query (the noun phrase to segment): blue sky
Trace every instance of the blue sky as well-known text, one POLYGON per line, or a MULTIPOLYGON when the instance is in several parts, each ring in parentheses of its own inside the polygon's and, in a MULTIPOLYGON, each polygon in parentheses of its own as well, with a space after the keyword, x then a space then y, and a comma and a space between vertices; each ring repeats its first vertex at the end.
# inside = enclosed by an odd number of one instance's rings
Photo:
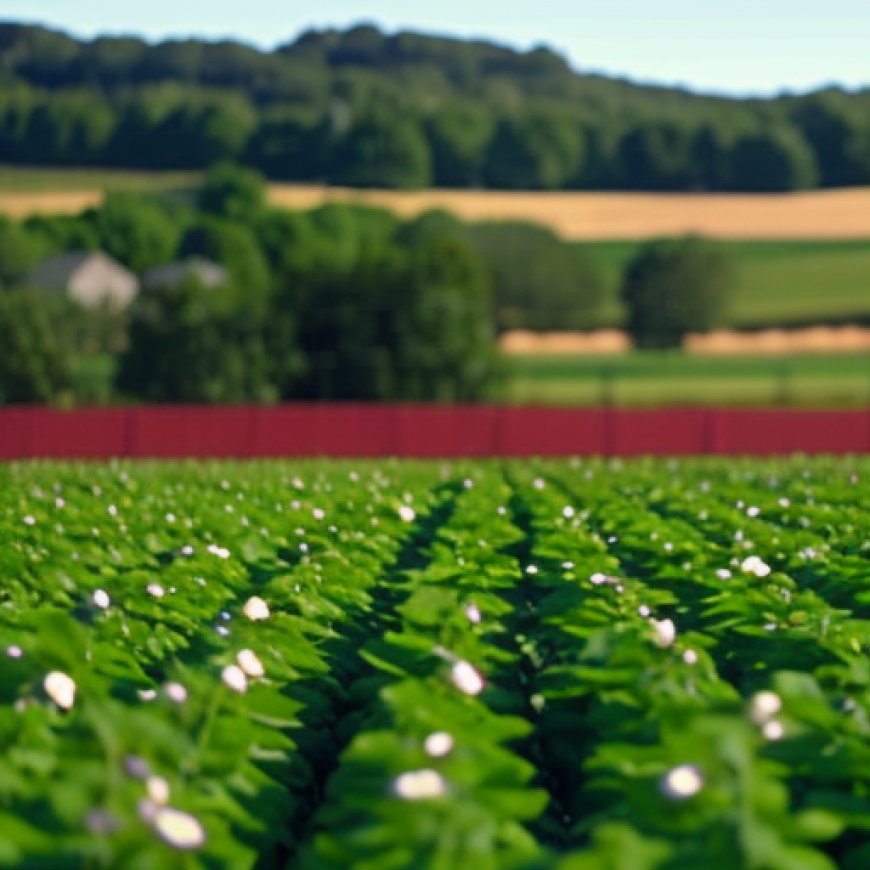
POLYGON ((375 21, 389 30, 404 28, 462 36, 482 36, 523 48, 545 42, 568 56, 575 69, 630 76, 635 80, 685 84, 696 89, 740 94, 806 90, 825 83, 839 83, 849 87, 870 85, 870 0, 596 0, 478 3, 467 0, 439 0, 435 3, 415 4, 398 0, 371 0, 367 3, 331 0, 303 3, 284 0, 211 0, 199 3, 162 0, 2 0, 1 18, 44 22, 67 29, 81 36, 124 32, 154 38, 194 34, 210 38, 229 36, 269 48, 312 26, 342 26, 364 20, 375 21))

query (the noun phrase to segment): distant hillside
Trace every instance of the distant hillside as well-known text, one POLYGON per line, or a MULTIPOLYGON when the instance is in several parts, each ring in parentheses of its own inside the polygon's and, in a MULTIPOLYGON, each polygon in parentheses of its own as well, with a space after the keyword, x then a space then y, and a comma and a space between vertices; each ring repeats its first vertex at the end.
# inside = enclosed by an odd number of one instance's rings
POLYGON ((361 187, 480 187, 506 189, 776 190, 870 184, 870 90, 852 94, 833 89, 800 96, 745 100, 699 95, 679 89, 645 86, 572 70, 565 59, 544 46, 523 53, 497 44, 402 32, 388 35, 371 26, 308 32, 268 53, 237 42, 167 41, 153 45, 131 36, 82 41, 45 27, 0 22, 0 164, 196 169, 224 159, 254 164, 274 179, 324 182, 361 187))

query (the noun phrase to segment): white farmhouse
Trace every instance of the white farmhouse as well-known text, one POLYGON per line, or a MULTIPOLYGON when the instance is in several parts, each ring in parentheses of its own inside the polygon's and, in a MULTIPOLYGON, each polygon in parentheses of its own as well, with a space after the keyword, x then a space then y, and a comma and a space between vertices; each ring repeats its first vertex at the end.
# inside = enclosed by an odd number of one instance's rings
POLYGON ((69 252, 49 257, 41 262, 30 274, 29 283, 37 289, 64 293, 84 307, 94 308, 107 305, 116 311, 128 307, 139 291, 139 280, 133 273, 104 253, 96 252, 69 252))

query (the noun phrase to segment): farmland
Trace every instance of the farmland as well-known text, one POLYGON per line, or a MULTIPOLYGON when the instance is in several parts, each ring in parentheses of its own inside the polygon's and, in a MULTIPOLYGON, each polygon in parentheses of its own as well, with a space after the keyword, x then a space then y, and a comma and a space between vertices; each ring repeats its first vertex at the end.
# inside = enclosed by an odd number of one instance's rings
POLYGON ((412 463, 19 464, 0 467, 0 742, 0 865, 37 867, 548 868, 679 867, 862 868, 868 853, 868 672, 866 459, 412 463))
MULTIPOLYGON (((737 328, 756 327, 773 324, 782 326, 869 319, 870 313, 870 240, 836 241, 811 240, 784 242, 753 240, 748 236, 742 240, 723 242, 723 248, 732 258, 736 268, 734 292, 727 315, 730 323, 737 328)), ((628 241, 581 242, 581 247, 601 273, 605 290, 605 302, 602 308, 602 326, 620 323, 619 287, 624 268, 637 252, 639 243, 628 241)))
MULTIPOLYGON (((522 192, 429 189, 416 191, 368 190, 327 186, 270 183, 268 196, 272 205, 292 209, 310 209, 327 202, 348 202, 388 208, 403 217, 412 217, 430 209, 445 209, 468 221, 497 220, 525 220, 548 226, 567 239, 605 241, 697 233, 723 239, 830 241, 870 239, 870 188, 861 188, 782 194, 699 194, 599 192, 590 191, 522 192)), ((102 191, 124 189, 174 189, 195 187, 198 173, 25 168, 0 166, 0 212, 22 214, 25 206, 44 211, 60 210, 62 194, 88 195, 98 201, 102 191), (26 197, 58 194, 58 206, 40 208, 38 201, 26 197)), ((71 199, 70 210, 77 210, 71 199)))
POLYGON ((863 406, 870 395, 870 365, 866 354, 856 353, 767 356, 756 355, 702 356, 671 352, 644 351, 610 356, 571 354, 517 354, 508 359, 508 397, 512 402, 593 405, 603 401, 619 405, 648 406, 667 404, 791 405, 813 407, 863 406))

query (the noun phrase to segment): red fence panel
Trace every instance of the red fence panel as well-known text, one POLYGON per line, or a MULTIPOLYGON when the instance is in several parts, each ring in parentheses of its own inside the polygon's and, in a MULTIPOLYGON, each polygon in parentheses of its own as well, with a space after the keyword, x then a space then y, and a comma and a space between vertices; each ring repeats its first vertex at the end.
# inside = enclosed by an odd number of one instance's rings
POLYGON ((123 409, 85 409, 73 411, 54 411, 39 409, 32 410, 29 455, 36 457, 69 458, 99 458, 125 455, 127 451, 127 416, 123 409))
POLYGON ((410 405, 393 408, 397 443, 401 454, 428 458, 457 456, 476 457, 491 456, 495 454, 497 443, 498 409, 486 406, 436 406, 410 405))
POLYGON ((644 410, 626 409, 614 413, 610 444, 607 452, 617 456, 652 455, 692 455, 706 452, 708 440, 708 423, 707 412, 703 409, 689 408, 644 410))
POLYGON ((243 457, 251 455, 251 432, 258 409, 244 407, 179 406, 150 406, 128 410, 131 417, 127 449, 130 456, 156 458, 216 457, 243 457))
POLYGON ((870 413, 855 411, 748 410, 731 409, 721 413, 722 438, 717 452, 732 454, 748 454, 765 455, 797 452, 814 453, 857 453, 870 451, 870 413))
POLYGON ((0 410, 0 460, 9 460, 32 456, 32 432, 35 415, 40 409, 8 408, 0 410))
POLYGON ((73 458, 150 457, 154 458, 284 456, 380 457, 385 456, 432 457, 603 455, 781 454, 794 452, 870 453, 870 410, 818 411, 677 408, 653 410, 599 408, 330 404, 289 405, 268 407, 157 406, 66 411, 16 407, 0 409, 0 460, 34 457, 73 458))
POLYGON ((508 456, 532 456, 585 455, 606 453, 613 411, 605 409, 578 409, 539 407, 503 407, 500 414, 500 429, 496 454, 508 456))

